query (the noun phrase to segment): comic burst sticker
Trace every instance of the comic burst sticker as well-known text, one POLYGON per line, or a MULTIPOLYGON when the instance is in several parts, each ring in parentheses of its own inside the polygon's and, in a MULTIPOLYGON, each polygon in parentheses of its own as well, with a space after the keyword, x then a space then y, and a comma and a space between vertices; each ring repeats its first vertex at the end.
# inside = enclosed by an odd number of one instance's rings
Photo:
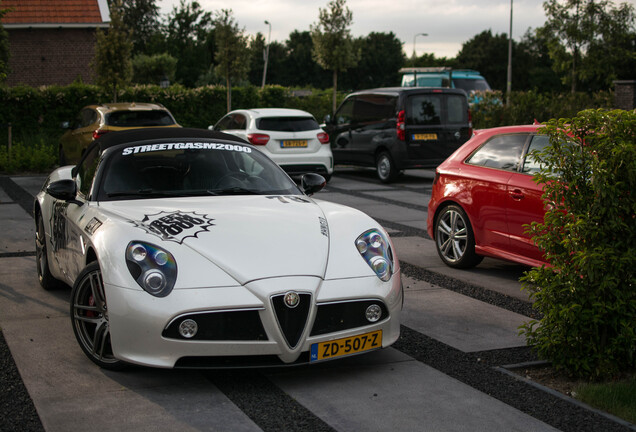
POLYGON ((143 221, 129 221, 139 228, 149 233, 157 236, 166 241, 173 241, 182 244, 185 239, 189 237, 197 238, 199 233, 207 231, 209 227, 214 226, 212 222, 214 219, 210 218, 206 215, 200 215, 195 212, 185 212, 179 210, 172 212, 168 212, 162 211, 158 213, 150 215, 145 215, 143 221))

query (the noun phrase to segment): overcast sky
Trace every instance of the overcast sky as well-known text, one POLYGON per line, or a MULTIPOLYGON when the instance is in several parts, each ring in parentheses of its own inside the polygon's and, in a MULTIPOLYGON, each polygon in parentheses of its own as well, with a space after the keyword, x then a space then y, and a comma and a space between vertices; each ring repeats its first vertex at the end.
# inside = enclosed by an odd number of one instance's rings
MULTIPOLYGON (((354 37, 365 36, 372 32, 393 32, 403 44, 403 50, 408 56, 412 55, 414 36, 426 32, 428 36, 415 37, 417 54, 433 53, 438 57, 454 57, 461 48, 462 44, 484 30, 490 29, 493 34, 509 33, 511 0, 347 0, 347 5, 353 14, 352 33, 354 37)), ((308 31, 311 25, 318 21, 319 8, 326 8, 328 0, 197 0, 204 10, 212 12, 223 9, 231 9, 238 24, 249 36, 260 32, 267 38, 269 27, 264 21, 271 23, 271 37, 273 41, 284 42, 293 30, 308 31)), ((545 19, 542 0, 513 0, 513 39, 519 41, 529 27, 534 28, 544 25, 545 19)), ((179 0, 156 0, 162 15, 166 15, 179 5, 179 0)), ((636 0, 628 0, 634 5, 636 0)))

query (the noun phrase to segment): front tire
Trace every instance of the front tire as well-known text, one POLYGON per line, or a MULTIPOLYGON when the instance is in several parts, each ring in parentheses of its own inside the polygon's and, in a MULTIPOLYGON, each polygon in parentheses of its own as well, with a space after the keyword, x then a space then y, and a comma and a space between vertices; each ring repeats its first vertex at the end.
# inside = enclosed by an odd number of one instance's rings
POLYGON ((468 218, 466 214, 461 207, 454 205, 449 205, 442 209, 435 221, 435 241, 438 254, 444 263, 449 266, 455 268, 470 268, 475 266, 481 262, 483 258, 475 253, 475 243, 473 231, 468 218))
POLYGON ((127 364, 115 358, 112 351, 108 312, 107 305, 101 271, 98 262, 94 261, 86 266, 77 278, 72 290, 71 296, 70 313, 74 334, 81 348, 89 359, 102 368, 112 370, 122 370, 127 364))
POLYGON ((399 174, 399 171, 396 166, 394 161, 389 152, 383 151, 377 155, 376 160, 376 169, 378 177, 383 183, 389 183, 395 181, 399 174))

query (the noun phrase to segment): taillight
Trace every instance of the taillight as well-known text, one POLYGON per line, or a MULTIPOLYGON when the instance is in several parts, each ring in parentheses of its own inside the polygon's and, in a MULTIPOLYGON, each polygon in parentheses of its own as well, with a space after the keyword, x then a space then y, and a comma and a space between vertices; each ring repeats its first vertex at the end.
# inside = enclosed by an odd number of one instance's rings
POLYGON ((438 171, 436 169, 434 179, 432 184, 434 185, 438 183, 437 182, 439 178, 440 175, 438 171))
POLYGON ((402 110, 398 113, 396 126, 397 132, 397 136, 398 140, 405 141, 405 112, 406 111, 402 110))
POLYGON ((92 135, 93 139, 97 139, 99 138, 108 132, 110 131, 106 130, 97 129, 95 130, 94 130, 92 135))
POLYGON ((324 132, 321 132, 317 134, 317 137, 321 144, 328 144, 329 142, 329 138, 328 134, 324 132))
POLYGON ((268 134, 262 134, 255 133, 251 134, 248 134, 247 137, 250 143, 254 145, 266 145, 268 142, 270 138, 268 134))
POLYGON ((468 112, 468 123, 469 127, 468 132, 468 136, 469 138, 472 137, 473 133, 472 116, 470 109, 469 107, 468 112))

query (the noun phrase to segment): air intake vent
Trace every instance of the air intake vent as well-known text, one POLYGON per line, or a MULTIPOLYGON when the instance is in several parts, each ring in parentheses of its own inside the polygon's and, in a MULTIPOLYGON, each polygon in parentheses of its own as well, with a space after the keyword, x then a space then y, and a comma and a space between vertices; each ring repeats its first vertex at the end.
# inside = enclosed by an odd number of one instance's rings
POLYGON ((272 297, 272 302, 278 324, 288 344, 292 349, 296 347, 307 323, 312 298, 311 294, 298 294, 299 298, 298 304, 293 307, 289 307, 285 302, 285 296, 289 294, 280 294, 272 297))

